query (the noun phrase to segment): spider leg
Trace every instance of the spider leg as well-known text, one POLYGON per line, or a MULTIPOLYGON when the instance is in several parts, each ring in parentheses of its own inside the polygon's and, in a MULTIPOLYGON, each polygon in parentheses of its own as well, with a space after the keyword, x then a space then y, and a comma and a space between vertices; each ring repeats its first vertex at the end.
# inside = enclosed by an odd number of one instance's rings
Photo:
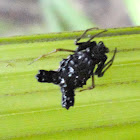
POLYGON ((93 28, 92 28, 85 30, 85 31, 80 37, 75 40, 75 46, 78 42, 78 41, 82 40, 80 39, 83 38, 88 31, 99 29, 96 27, 93 28))
POLYGON ((80 92, 87 90, 91 90, 91 89, 95 88, 94 75, 93 73, 92 75, 92 85, 89 87, 85 89, 81 89, 80 92))
POLYGON ((94 38, 99 35, 107 31, 106 29, 102 31, 90 37, 90 39, 86 42, 89 42, 94 38))
POLYGON ((42 58, 47 56, 51 54, 53 54, 60 51, 71 52, 75 52, 75 51, 67 49, 56 49, 46 54, 44 54, 35 59, 30 63, 28 64, 30 65, 35 62, 42 58))
POLYGON ((94 29, 98 29, 96 28, 92 28, 87 30, 80 36, 80 37, 76 39, 75 44, 76 45, 78 46, 76 50, 77 51, 85 50, 85 49, 89 47, 90 48, 94 47, 95 45, 96 47, 96 42, 94 41, 90 42, 92 39, 101 34, 107 31, 107 30, 102 31, 90 37, 90 39, 86 42, 78 42, 86 33, 86 32, 94 29))
POLYGON ((102 77, 104 74, 106 70, 107 72, 107 68, 108 70, 109 68, 113 63, 117 50, 117 48, 115 48, 113 56, 110 61, 109 61, 105 64, 104 64, 102 68, 101 66, 101 69, 95 72, 98 76, 98 77, 102 77), (104 70, 103 71, 103 69, 104 69, 104 70))
POLYGON ((94 77, 94 73, 92 76, 92 84, 89 88, 88 86, 88 89, 92 89, 95 88, 95 84, 94 77))

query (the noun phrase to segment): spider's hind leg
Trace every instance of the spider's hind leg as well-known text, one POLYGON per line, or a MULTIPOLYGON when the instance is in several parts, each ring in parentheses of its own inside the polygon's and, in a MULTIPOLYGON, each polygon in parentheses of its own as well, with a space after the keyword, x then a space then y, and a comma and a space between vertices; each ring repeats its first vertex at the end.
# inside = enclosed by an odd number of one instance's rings
POLYGON ((83 91, 87 90, 91 90, 91 89, 95 88, 94 75, 93 73, 92 76, 92 85, 89 87, 85 89, 81 89, 80 92, 83 91))

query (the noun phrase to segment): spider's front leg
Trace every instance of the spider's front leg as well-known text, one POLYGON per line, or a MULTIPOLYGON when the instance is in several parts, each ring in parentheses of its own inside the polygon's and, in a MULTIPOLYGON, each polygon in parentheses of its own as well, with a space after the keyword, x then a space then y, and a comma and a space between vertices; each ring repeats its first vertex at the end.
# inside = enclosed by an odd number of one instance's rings
POLYGON ((107 58, 108 57, 105 58, 104 56, 104 58, 98 66, 98 67, 95 72, 95 75, 98 75, 98 77, 102 77, 104 74, 106 70, 107 72, 107 70, 113 63, 117 50, 117 48, 115 48, 113 56, 110 60, 111 61, 108 61, 105 65, 105 62, 107 58), (104 70, 103 71, 103 69, 104 69, 104 70))
POLYGON ((105 65, 106 59, 107 61, 107 56, 105 54, 101 61, 98 65, 98 66, 94 74, 97 75, 98 75, 98 77, 104 76, 101 74, 103 69, 105 65))
POLYGON ((91 28, 86 30, 80 37, 76 39, 75 44, 76 45, 79 47, 75 50, 77 51, 86 50, 84 49, 91 47, 89 48, 96 46, 96 42, 94 41, 90 41, 99 35, 107 31, 108 30, 104 30, 96 34, 91 36, 89 40, 85 42, 79 42, 82 38, 83 37, 84 37, 87 32, 95 29, 99 29, 95 27, 96 28, 91 28))
POLYGON ((49 55, 60 51, 71 52, 75 52, 75 51, 68 49, 63 49, 59 48, 61 49, 56 49, 51 52, 50 52, 46 54, 44 54, 35 59, 30 63, 28 64, 30 65, 35 62, 42 58, 43 58, 49 55))
POLYGON ((75 45, 78 45, 78 41, 79 41, 85 36, 87 32, 93 30, 97 30, 99 28, 96 27, 91 28, 86 30, 85 31, 80 37, 75 40, 75 45))

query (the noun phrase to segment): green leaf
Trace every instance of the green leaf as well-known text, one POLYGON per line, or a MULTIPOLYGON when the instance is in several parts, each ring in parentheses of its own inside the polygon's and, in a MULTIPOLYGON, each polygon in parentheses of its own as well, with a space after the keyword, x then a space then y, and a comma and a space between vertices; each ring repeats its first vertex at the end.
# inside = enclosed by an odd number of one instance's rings
MULTIPOLYGON (((30 65, 27 65, 39 56, 58 48, 75 49, 76 47, 73 43, 75 38, 79 36, 82 32, 68 32, 42 35, 26 36, 3 38, 0 39, 0 112, 0 139, 43 139, 98 139, 103 140, 114 139, 118 140, 131 139, 140 139, 140 108, 139 110, 140 102, 140 55, 140 27, 135 27, 129 28, 110 29, 100 37, 95 39, 98 43, 101 39, 109 49, 108 60, 112 57, 114 49, 117 47, 117 52, 114 63, 102 78, 95 77, 96 88, 92 90, 88 90, 81 92, 77 88, 75 99, 75 106, 67 110, 61 107, 61 95, 60 88, 57 86, 49 83, 43 84, 36 81, 35 76, 39 69, 53 70, 57 69, 62 58, 66 58, 71 53, 63 52, 59 52, 42 59, 30 65)), ((91 79, 90 79, 84 88, 85 88, 91 85, 91 79)), ((100 31, 100 30, 89 32, 89 34, 94 34, 100 31)))

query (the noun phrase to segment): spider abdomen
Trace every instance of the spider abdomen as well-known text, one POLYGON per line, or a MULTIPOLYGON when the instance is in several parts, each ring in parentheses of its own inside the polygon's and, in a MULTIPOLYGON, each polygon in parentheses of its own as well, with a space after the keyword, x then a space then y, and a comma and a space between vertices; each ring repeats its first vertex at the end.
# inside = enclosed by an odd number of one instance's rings
POLYGON ((60 75, 60 79, 62 79, 60 83, 60 87, 61 85, 63 88, 63 84, 66 88, 66 86, 69 86, 73 88, 74 89, 80 87, 81 87, 87 83, 85 82, 89 79, 93 72, 94 66, 95 66, 91 57, 88 52, 84 51, 86 52, 79 51, 81 52, 76 53, 72 55, 67 59, 62 60, 60 63, 61 64, 59 69, 60 75))

